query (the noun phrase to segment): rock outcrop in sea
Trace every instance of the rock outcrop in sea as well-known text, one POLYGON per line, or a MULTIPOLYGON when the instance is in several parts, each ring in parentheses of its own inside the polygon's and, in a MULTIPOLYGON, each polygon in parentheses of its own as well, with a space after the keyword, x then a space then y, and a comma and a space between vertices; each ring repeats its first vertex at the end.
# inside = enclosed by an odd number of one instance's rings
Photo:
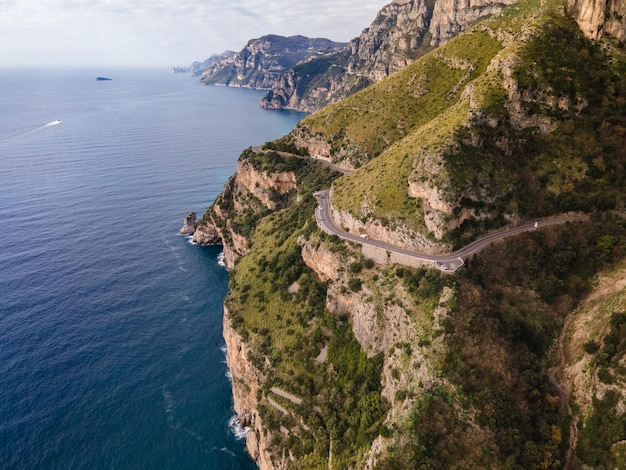
POLYGON ((180 231, 180 234, 187 235, 191 235, 195 232, 197 223, 196 222, 197 217, 195 212, 190 212, 187 217, 185 217, 183 226, 180 231))

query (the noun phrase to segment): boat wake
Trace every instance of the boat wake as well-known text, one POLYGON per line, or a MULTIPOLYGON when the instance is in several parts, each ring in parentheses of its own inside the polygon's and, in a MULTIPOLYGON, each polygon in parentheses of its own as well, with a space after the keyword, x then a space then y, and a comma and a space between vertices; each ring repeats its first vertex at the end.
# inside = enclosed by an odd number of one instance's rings
POLYGON ((0 138, 0 141, 5 141, 9 142, 13 140, 23 138, 32 135, 49 127, 58 125, 63 121, 59 120, 55 120, 44 124, 39 124, 33 127, 20 128, 9 131, 9 134, 0 138))

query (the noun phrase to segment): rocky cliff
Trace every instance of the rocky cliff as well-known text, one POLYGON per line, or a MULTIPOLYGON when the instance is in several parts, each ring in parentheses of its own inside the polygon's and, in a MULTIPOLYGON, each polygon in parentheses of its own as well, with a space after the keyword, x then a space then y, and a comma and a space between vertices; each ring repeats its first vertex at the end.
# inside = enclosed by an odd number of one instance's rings
POLYGON ((250 427, 246 446, 262 468, 619 468, 624 460, 626 408, 622 391, 626 344, 623 287, 626 224, 622 216, 626 201, 626 59, 618 42, 604 37, 601 44, 586 38, 560 2, 532 1, 514 5, 474 26, 389 77, 304 119, 292 133, 261 148, 250 148, 241 155, 237 171, 197 228, 213 226, 223 240, 231 273, 224 328, 237 412, 242 423, 250 427), (352 232, 425 251, 444 251, 495 230, 528 220, 575 211, 591 213, 588 220, 541 229, 506 239, 469 259, 452 275, 389 256, 375 257, 364 246, 321 231, 316 222, 314 192, 331 187, 331 211, 336 222, 352 232))
POLYGON ((226 307, 224 311, 223 334, 227 349, 226 359, 228 368, 232 377, 232 388, 235 412, 241 429, 246 431, 246 447, 251 456, 258 464, 260 468, 267 469, 275 468, 270 457, 269 451, 270 447, 262 421, 258 411, 257 391, 265 379, 261 373, 249 360, 250 353, 248 345, 244 342, 242 337, 232 328, 229 311, 226 307))
POLYGON ((316 178, 322 168, 322 164, 316 164, 316 169, 310 170, 309 166, 302 158, 293 155, 285 157, 273 150, 258 147, 248 149, 240 156, 236 172, 226 184, 223 191, 200 222, 196 223, 191 215, 186 218, 181 233, 193 234, 193 242, 201 245, 222 243, 224 247, 224 262, 228 268, 233 268, 237 259, 249 252, 249 236, 258 219, 277 209, 284 207, 286 201, 297 193, 302 183, 311 178, 316 178))
POLYGON ((232 86, 260 89, 270 89, 273 83, 282 73, 300 62, 316 56, 325 56, 345 47, 345 43, 339 43, 326 39, 298 36, 286 37, 275 35, 267 35, 260 38, 250 40, 241 51, 206 68, 200 77, 200 83, 205 84, 232 86))
POLYGON ((442 0, 396 0, 382 9, 373 22, 360 36, 352 40, 346 50, 329 57, 314 59, 287 71, 279 77, 262 101, 262 107, 275 109, 284 108, 312 112, 326 105, 337 101, 372 83, 376 82, 403 68, 425 53, 463 31, 470 25, 479 19, 496 13, 515 0, 472 0, 465 2, 442 0))
POLYGON ((569 0, 569 6, 581 29, 586 36, 592 39, 598 39, 604 36, 612 37, 622 41, 626 38, 626 2, 622 0, 599 1, 595 0, 569 0))

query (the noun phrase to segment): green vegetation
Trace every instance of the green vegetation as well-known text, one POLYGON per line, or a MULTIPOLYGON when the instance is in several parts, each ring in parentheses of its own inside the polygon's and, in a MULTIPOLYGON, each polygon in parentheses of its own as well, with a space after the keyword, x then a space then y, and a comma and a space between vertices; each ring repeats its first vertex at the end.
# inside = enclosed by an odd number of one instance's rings
POLYGON ((424 219, 429 209, 422 200, 409 197, 409 182, 417 182, 435 190, 438 198, 455 210, 446 220, 465 214, 464 225, 448 233, 444 240, 461 246, 488 230, 503 226, 510 218, 531 219, 564 212, 621 209, 625 207, 626 167, 626 60, 622 51, 584 39, 575 22, 552 4, 542 6, 537 2, 524 2, 507 9, 503 15, 485 21, 395 75, 305 119, 301 125, 312 134, 321 135, 332 144, 333 158, 352 162, 360 169, 334 182, 333 205, 361 220, 376 219, 396 230, 414 230, 428 235, 424 219), (512 35, 521 37, 520 28, 534 32, 504 48, 491 31, 504 28, 512 35), (519 103, 513 103, 504 85, 505 73, 517 82, 519 103), (492 60, 510 62, 511 69, 486 68, 492 60), (511 107, 520 108, 512 116, 511 107))
MULTIPOLYGON (((607 468, 621 468, 617 462, 620 457, 624 457, 623 451, 619 452, 614 447, 615 443, 626 440, 626 417, 619 410, 620 394, 613 389, 609 389, 602 398, 593 397, 591 414, 584 419, 577 449, 577 455, 581 462, 589 466, 607 468)), ((610 318, 609 331, 603 338, 601 344, 594 341, 584 344, 585 352, 594 355, 595 365, 598 370, 598 378, 602 383, 623 388, 626 377, 626 368, 622 365, 626 352, 626 312, 614 312, 610 318)))
POLYGON ((278 139, 264 144, 263 149, 279 151, 280 152, 284 152, 299 156, 308 156, 308 148, 300 148, 296 146, 294 142, 291 134, 288 134, 278 139))
POLYGON ((412 130, 427 123, 458 101, 465 85, 484 73, 489 61, 501 48, 500 43, 486 32, 476 31, 454 39, 447 44, 425 56, 416 63, 397 73, 392 78, 376 84, 333 105, 327 107, 302 121, 302 125, 307 127, 312 133, 322 133, 333 145, 333 150, 336 155, 353 147, 359 152, 348 152, 360 165, 379 155, 393 143, 408 135, 412 130))
MULTIPOLYGON (((330 247, 337 245, 344 251, 346 246, 335 237, 318 232, 312 212, 316 202, 310 194, 329 182, 325 179, 336 176, 332 170, 318 163, 270 152, 258 153, 248 150, 241 156, 261 172, 295 171, 299 184, 299 197, 290 196, 282 201, 284 208, 273 212, 265 210, 258 212, 251 240, 252 249, 249 255, 241 258, 231 273, 230 290, 226 300, 232 324, 251 348, 249 358, 256 368, 267 377, 260 395, 259 413, 271 433, 274 448, 279 456, 285 448, 306 466, 327 465, 330 447, 335 465, 342 467, 355 465, 359 456, 381 431, 383 418, 388 407, 381 396, 381 380, 382 356, 368 358, 354 337, 348 319, 326 313, 326 285, 318 280, 302 260, 299 238, 313 236, 330 247), (297 405, 273 393, 271 387, 278 387, 303 398, 303 404, 297 405), (324 364, 315 360, 325 346, 328 356, 324 364), (277 403, 290 414, 284 414, 271 403, 277 403), (286 435, 280 428, 289 430, 286 435)), ((237 192, 231 191, 222 194, 221 207, 232 211, 233 201, 227 202, 237 192)), ((358 274, 363 268, 363 261, 351 263, 353 273, 358 274)), ((355 277, 351 287, 359 291, 361 281, 355 277)), ((232 220, 242 215, 233 213, 232 220)))
POLYGON ((240 260, 231 276, 230 292, 226 302, 231 313, 232 324, 244 337, 255 353, 251 359, 259 370, 268 375, 261 401, 260 414, 274 436, 277 455, 285 448, 304 461, 327 462, 331 441, 334 461, 349 465, 379 432, 387 406, 381 398, 380 372, 383 357, 368 359, 353 336, 347 319, 325 313, 326 289, 302 262, 297 237, 307 232, 311 223, 312 204, 305 203, 275 213, 265 218, 255 232, 253 252, 240 260), (304 402, 300 407, 288 402, 280 403, 292 413, 288 418, 275 409, 263 398, 268 396, 277 401, 269 391, 272 386, 278 386, 303 398, 304 402), (327 363, 317 364, 314 360, 324 346, 328 347, 327 363), (280 432, 280 425, 290 430, 288 436, 280 432))
MULTIPOLYGON (((397 74, 305 119, 297 132, 325 139, 332 147, 333 159, 359 167, 353 174, 343 175, 304 157, 308 151, 295 147, 293 134, 265 145, 262 151, 248 149, 240 157, 264 175, 293 172, 299 187, 284 194, 265 188, 276 208, 271 211, 232 178, 208 216, 218 223, 228 243, 233 234, 246 236, 251 251, 236 263, 226 301, 232 324, 249 346, 249 359, 260 372, 259 413, 269 432, 276 460, 292 452, 292 468, 327 468, 332 454, 332 468, 360 468, 375 437, 390 438, 391 448, 378 462, 378 468, 459 468, 562 469, 570 431, 558 384, 549 376, 550 352, 566 317, 591 290, 593 276, 626 256, 626 222, 612 214, 626 207, 626 61, 620 52, 585 40, 574 23, 550 6, 533 1, 516 3, 502 15, 487 20, 397 74), (408 194, 412 183, 452 207, 443 223, 462 216, 469 218, 445 240, 461 245, 487 231, 511 222, 570 211, 589 212, 591 221, 546 228, 505 240, 474 256, 455 275, 394 265, 378 266, 358 253, 358 247, 317 229, 312 193, 333 183, 333 205, 362 221, 375 220, 392 230, 412 230, 433 240, 426 227, 434 208, 408 194), (394 321, 393 328, 411 330, 410 335, 384 344, 390 355, 368 357, 352 334, 351 318, 326 311, 328 289, 305 264, 300 250, 306 241, 314 248, 324 247, 339 259, 339 284, 329 291, 344 296, 328 303, 340 311, 360 299, 376 319, 394 321), (403 422, 399 405, 388 418, 389 403, 381 397, 383 362, 386 378, 399 386, 389 396, 413 409, 403 422), (277 392, 278 388, 303 400, 300 405, 277 392)), ((581 419, 577 459, 586 465, 608 468, 625 459, 626 423, 615 388, 625 385, 626 315, 620 310, 613 315, 609 332, 585 343, 581 352, 592 356, 598 379, 608 390, 581 419)), ((323 61, 298 66, 312 81, 323 61)))
MULTIPOLYGON (((573 20, 552 13, 544 19, 540 33, 519 50, 520 62, 513 73, 523 97, 521 104, 526 110, 530 125, 523 129, 516 128, 505 107, 505 95, 492 101, 490 116, 494 119, 475 118, 468 127, 457 130, 455 137, 457 148, 445 154, 445 165, 453 194, 474 194, 471 199, 461 199, 460 207, 472 207, 496 216, 507 213, 529 218, 570 211, 610 210, 624 207, 625 184, 623 163, 626 156, 624 136, 626 127, 626 61, 612 61, 601 46, 584 38, 573 20), (538 132, 539 122, 551 122, 555 129, 552 133, 538 132), (562 104, 554 107, 547 95, 562 104)), ((476 230, 476 220, 471 220, 454 235, 457 240, 476 230)))
POLYGON ((585 425, 580 434, 577 449, 577 455, 584 464, 598 468, 623 468, 616 465, 616 455, 611 452, 614 444, 626 439, 626 416, 618 412, 619 394, 613 390, 608 390, 603 399, 593 398, 593 414, 585 421, 585 425))
MULTIPOLYGON (((566 316, 590 288, 593 274, 624 257, 624 220, 618 219, 571 225, 520 236, 494 246, 476 256, 456 276, 455 282, 424 273, 431 278, 430 285, 422 283, 422 295, 435 294, 442 282, 457 289, 458 301, 444 324, 447 348, 443 374, 451 383, 451 387, 436 386, 420 395, 406 428, 399 430, 411 443, 392 452, 379 468, 562 468, 564 449, 567 442, 568 424, 559 410, 559 394, 547 376, 548 352, 566 316), (596 241, 612 235, 619 238, 606 258, 596 241)), ((613 401, 599 409, 581 438, 598 440, 585 444, 599 451, 607 464, 612 444, 626 437, 623 418, 610 426, 604 426, 617 415, 613 401)), ((613 316, 611 332, 605 336, 599 356, 613 366, 624 354, 626 315, 613 316)), ((417 274, 399 267, 396 273, 412 286, 418 279, 417 274)), ((600 462, 594 454, 586 463, 596 465, 600 462)))

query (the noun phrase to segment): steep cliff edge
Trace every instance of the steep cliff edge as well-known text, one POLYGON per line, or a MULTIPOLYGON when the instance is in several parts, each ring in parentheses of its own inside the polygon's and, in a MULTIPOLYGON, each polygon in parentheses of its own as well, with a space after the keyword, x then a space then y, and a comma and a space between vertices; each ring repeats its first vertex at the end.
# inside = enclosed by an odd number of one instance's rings
POLYGON ((569 6, 581 29, 586 36, 591 39, 599 39, 604 36, 615 38, 620 41, 626 40, 626 2, 622 0, 599 1, 595 0, 569 0, 569 6))
MULTIPOLYGON (((291 200, 299 197, 302 185, 326 181, 330 184, 330 176, 337 173, 324 168, 322 164, 316 163, 312 164, 295 155, 280 153, 272 149, 259 147, 254 149, 250 148, 243 152, 238 162, 236 173, 227 182, 223 191, 195 227, 193 234, 193 242, 200 244, 211 244, 222 243, 224 247, 224 262, 228 268, 233 268, 237 259, 249 252, 249 240, 257 222, 271 212, 282 208, 291 200)), ((188 220, 183 229, 190 233, 188 220)))
POLYGON ((325 56, 345 48, 346 44, 320 38, 307 38, 303 36, 286 37, 275 35, 267 35, 260 38, 250 40, 241 51, 209 65, 200 76, 200 83, 205 84, 232 86, 259 89, 269 89, 280 74, 302 61, 318 56, 325 56))
MULTIPOLYGON (((576 401, 587 407, 578 432, 570 426, 573 411, 566 406, 571 385, 566 366, 551 374, 559 336, 566 351, 581 328, 570 334, 568 325, 578 306, 592 300, 597 273, 611 273, 626 255, 626 224, 620 214, 626 205, 626 59, 614 42, 595 43, 584 37, 561 3, 537 1, 514 5, 480 23, 381 82, 304 119, 289 136, 242 154, 238 169, 204 219, 220 230, 232 266, 225 323, 237 413, 251 427, 247 447, 262 468, 563 468, 570 465, 615 466, 622 457, 624 402, 616 391, 622 383, 622 316, 590 314, 598 326, 582 341, 586 354, 594 354, 595 398, 576 401), (361 246, 321 231, 316 222, 314 192, 332 187, 331 208, 337 221, 355 233, 384 238, 423 250, 448 250, 487 231, 524 220, 573 210, 591 212, 589 220, 545 228, 507 239, 477 254, 454 274, 367 258, 361 246)), ((621 299, 611 296, 612 313, 620 314, 621 299)))
POLYGON ((246 439, 246 447, 252 458, 258 463, 260 468, 266 469, 273 468, 269 452, 270 444, 267 440, 262 421, 258 413, 257 391, 265 379, 259 371, 249 360, 250 351, 243 339, 232 327, 228 309, 224 309, 223 334, 227 349, 226 359, 228 368, 232 377, 232 390, 234 402, 234 408, 238 419, 238 423, 241 428, 247 430, 246 439))
POLYGON ((400 70, 428 51, 457 35, 479 19, 496 13, 515 0, 473 0, 463 3, 445 0, 396 0, 383 8, 369 27, 358 37, 352 40, 347 49, 332 56, 314 59, 294 67, 282 74, 262 101, 262 107, 274 109, 285 108, 311 112, 345 97, 400 70))

